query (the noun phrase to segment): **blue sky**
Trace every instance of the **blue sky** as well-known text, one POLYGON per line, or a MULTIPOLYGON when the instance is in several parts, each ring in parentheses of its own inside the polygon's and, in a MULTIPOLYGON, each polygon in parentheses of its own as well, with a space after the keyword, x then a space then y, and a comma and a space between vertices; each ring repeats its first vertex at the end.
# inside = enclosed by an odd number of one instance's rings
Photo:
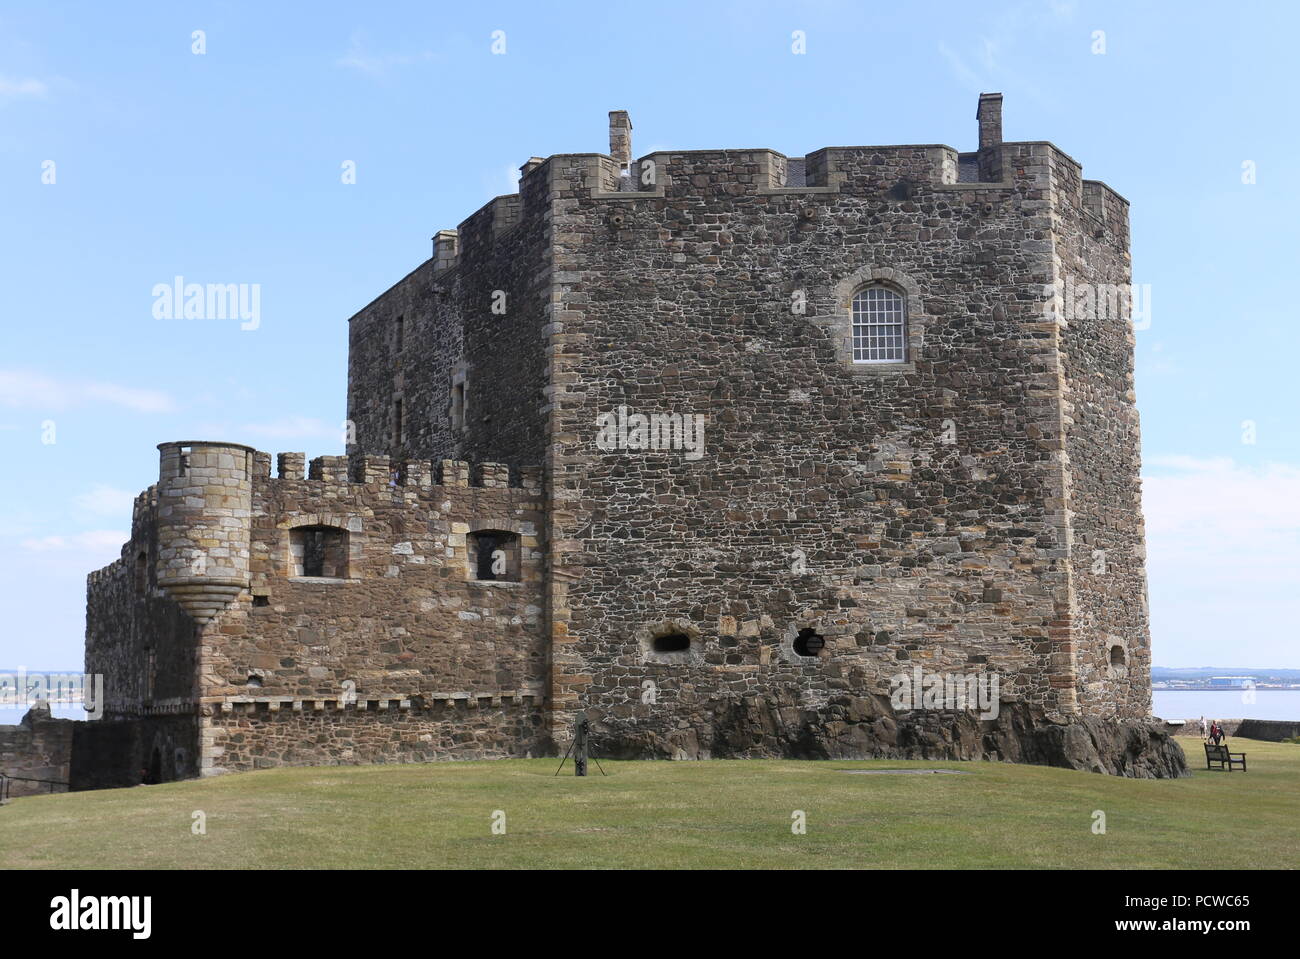
POLYGON ((1300 433, 1294 361, 1300 342, 1289 286, 1297 274, 1300 166, 1294 40, 1300 28, 1295 4, 979 3, 660 3, 541 4, 0 3, 0 666, 73 667, 81 665, 85 573, 115 558, 129 528, 131 497, 156 479, 158 441, 209 437, 316 455, 340 452, 345 410, 347 318, 428 256, 432 233, 454 226, 493 196, 513 191, 513 174, 529 156, 606 150, 607 110, 631 112, 636 155, 658 148, 769 147, 797 156, 828 145, 938 142, 973 150, 977 93, 1003 91, 1007 140, 1051 140, 1131 201, 1134 282, 1151 285, 1152 326, 1138 333, 1138 403, 1142 415, 1151 608, 1157 665, 1300 666, 1300 433), (261 325, 244 331, 237 320, 155 320, 152 289, 179 274, 194 282, 261 284, 261 325), (806 54, 791 53, 794 30, 806 33, 806 54), (492 54, 492 33, 505 31, 505 55, 492 54), (343 162, 355 162, 356 184, 341 183, 343 162), (193 31, 204 30, 206 52, 193 53, 193 31), (1243 442, 1243 422, 1254 422, 1255 442, 1243 442))

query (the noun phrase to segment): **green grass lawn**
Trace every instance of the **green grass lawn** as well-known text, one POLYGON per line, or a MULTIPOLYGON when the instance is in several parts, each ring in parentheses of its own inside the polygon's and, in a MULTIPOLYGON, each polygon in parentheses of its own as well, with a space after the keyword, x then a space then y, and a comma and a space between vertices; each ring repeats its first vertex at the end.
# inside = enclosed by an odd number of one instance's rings
MULTIPOLYGON (((279 769, 148 787, 22 798, 0 809, 0 868, 434 868, 603 867, 694 868, 1219 868, 1294 868, 1300 865, 1300 746, 1233 739, 1231 748, 1249 752, 1249 772, 1208 772, 1201 768, 1182 781, 1131 780, 1051 768, 996 763, 787 761, 604 762, 607 777, 575 778, 570 765, 555 779, 556 759, 409 765, 279 769), (849 775, 842 769, 956 769, 968 775, 849 775), (791 834, 794 810, 806 812, 807 834, 791 834), (190 831, 194 811, 206 813, 206 836, 190 831), (1106 834, 1093 834, 1094 809, 1106 813, 1106 834), (492 834, 496 810, 505 811, 506 834, 492 834)), ((1204 765, 1199 740, 1186 740, 1191 765, 1204 765)))

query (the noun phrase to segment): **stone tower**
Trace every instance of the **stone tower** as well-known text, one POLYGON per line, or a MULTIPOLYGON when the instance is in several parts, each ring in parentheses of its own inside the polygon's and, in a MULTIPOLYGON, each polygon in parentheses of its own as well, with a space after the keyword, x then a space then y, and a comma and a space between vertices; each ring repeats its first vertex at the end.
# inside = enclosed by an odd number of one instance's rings
POLYGON ((794 158, 770 149, 663 151, 633 158, 628 114, 611 111, 609 154, 563 154, 523 165, 519 194, 498 198, 436 240, 436 255, 350 320, 349 415, 358 428, 354 451, 546 464, 552 734, 562 740, 576 708, 602 715, 599 737, 632 755, 854 754, 897 745, 880 701, 902 671, 999 674, 1005 707, 1034 724, 1143 719, 1150 712, 1149 651, 1131 330, 1126 299, 1111 313, 1078 313, 1062 302, 1063 287, 1128 288, 1128 203, 1050 142, 1003 140, 1001 94, 979 97, 977 149, 965 153, 941 144, 825 148, 794 158), (635 424, 701 424, 702 450, 642 440, 635 424), (873 333, 870 303, 889 303, 897 320, 887 338, 873 333), (598 438, 612 416, 621 424, 615 449, 598 438))
POLYGON ((250 534, 253 449, 238 444, 194 442, 160 443, 160 477, 158 487, 158 516, 157 585, 175 599, 199 625, 205 624, 249 587, 250 534))

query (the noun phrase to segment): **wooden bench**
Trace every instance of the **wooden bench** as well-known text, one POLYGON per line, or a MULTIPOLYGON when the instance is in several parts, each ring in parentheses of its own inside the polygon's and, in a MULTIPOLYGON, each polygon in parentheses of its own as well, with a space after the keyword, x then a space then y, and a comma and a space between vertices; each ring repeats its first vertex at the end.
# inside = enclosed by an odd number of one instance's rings
POLYGON ((1246 753, 1230 753, 1226 744, 1216 745, 1206 742, 1205 746, 1207 769, 1213 768, 1212 764, 1217 764, 1219 769, 1227 768, 1230 773, 1234 765, 1240 765, 1246 772, 1246 753))

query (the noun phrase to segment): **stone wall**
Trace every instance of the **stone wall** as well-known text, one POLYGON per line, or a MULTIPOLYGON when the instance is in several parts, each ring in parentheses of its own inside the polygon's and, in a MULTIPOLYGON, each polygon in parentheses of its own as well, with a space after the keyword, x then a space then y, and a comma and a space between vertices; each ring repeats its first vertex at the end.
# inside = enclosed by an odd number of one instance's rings
POLYGON ((141 707, 142 715, 132 718, 117 717, 75 723, 70 777, 73 790, 129 787, 146 783, 157 783, 195 777, 199 772, 199 722, 196 706, 165 711, 141 707))
POLYGON ((1053 236, 1056 286, 1050 303, 1060 355, 1059 372, 1062 382, 1063 465, 1071 527, 1071 650, 1078 678, 1078 698, 1083 713, 1099 716, 1144 716, 1150 711, 1150 650, 1145 568, 1145 538, 1141 504, 1140 435, 1134 380, 1134 335, 1127 300, 1131 281, 1127 202, 1102 184, 1084 179, 1078 162, 1052 148, 1052 202, 1057 214, 1053 236))
MULTIPOLYGON (((168 529, 165 499, 154 489, 141 496, 124 558, 91 576, 86 670, 105 675, 106 721, 92 736, 113 784, 154 775, 166 779, 281 762, 376 761, 389 756, 512 755, 545 749, 542 716, 547 674, 543 619, 540 470, 524 467, 515 486, 505 465, 444 461, 437 482, 429 460, 392 461, 386 456, 316 458, 305 475, 303 454, 280 454, 278 477, 270 476, 271 455, 249 450, 244 475, 230 478, 247 492, 248 508, 201 519, 243 526, 245 586, 203 624, 196 623, 170 595, 171 584, 153 586, 148 565, 128 558, 158 556, 159 528, 168 529), (501 577, 485 581, 472 561, 476 535, 489 532, 511 536, 501 577), (337 554, 328 575, 307 574, 301 534, 320 530, 331 536, 337 554), (348 730, 323 738, 315 731, 320 714, 348 730), (296 718, 305 729, 287 735, 296 718)), ((225 557, 233 533, 218 539, 190 538, 203 570, 225 557)), ((196 461, 217 457, 214 444, 188 444, 196 461)), ((173 469, 177 444, 163 444, 162 475, 173 469)), ((187 585, 202 584, 202 573, 187 578, 187 585)), ((199 510, 202 496, 186 500, 199 510)))
MULTIPOLYGON (((1279 742, 1300 737, 1300 721, 1283 721, 1248 719, 1219 719, 1219 723, 1228 737, 1239 736, 1243 738, 1272 742, 1279 742)), ((1182 720, 1181 725, 1167 722, 1167 727, 1172 735, 1188 737, 1201 735, 1199 718, 1182 720)))
POLYGON ((28 710, 19 724, 0 726, 0 772, 7 777, 20 777, 8 783, 8 797, 13 798, 29 795, 67 791, 72 750, 72 734, 77 721, 51 718, 48 705, 39 703, 28 710), (51 780, 59 782, 52 787, 50 783, 25 780, 51 780))
POLYGON ((88 674, 104 676, 104 717, 109 720, 131 717, 193 703, 196 699, 199 649, 199 626, 160 584, 157 569, 159 553, 158 518, 159 503, 157 487, 150 487, 135 500, 131 538, 122 548, 120 559, 88 576, 85 669, 88 674))
POLYGON ((655 155, 662 195, 594 196, 601 158, 554 158, 557 309, 565 344, 552 349, 557 389, 551 427, 554 696, 558 707, 584 703, 612 717, 608 735, 650 744, 646 754, 728 754, 712 730, 714 706, 740 698, 791 696, 814 707, 846 691, 885 693, 894 674, 917 663, 934 672, 998 672, 1005 697, 1053 713, 1073 705, 1074 676, 1057 654, 1069 600, 1059 462, 1059 396, 1040 380, 1052 344, 1039 334, 1041 287, 1051 276, 1048 149, 1010 144, 1007 183, 945 184, 954 151, 942 147, 836 148, 809 157, 810 188, 774 187, 770 151, 706 151, 655 155), (902 368, 855 367, 844 361, 848 300, 855 288, 881 280, 908 294, 913 352, 902 368), (595 445, 597 416, 622 406, 632 411, 700 414, 707 418, 705 455, 693 462, 679 452, 600 450, 595 445), (669 630, 691 635, 690 660, 658 663, 645 654, 647 633, 669 630), (827 643, 816 658, 796 655, 792 641, 810 627, 827 643), (654 683, 656 702, 642 702, 646 682, 654 683), (791 310, 797 293, 807 298, 804 314, 791 310))
POLYGON ((442 238, 457 245, 455 255, 425 263, 350 319, 348 414, 357 431, 349 452, 438 459, 451 458, 473 462, 498 461, 517 465, 542 462, 546 398, 545 309, 550 277, 548 198, 544 180, 527 178, 519 195, 496 198, 442 238), (453 388, 463 390, 463 423, 453 424, 453 388), (397 401, 401 400, 402 437, 394 436, 397 401))
POLYGON ((412 701, 362 701, 352 706, 323 701, 235 704, 231 710, 220 710, 204 722, 204 735, 217 747, 213 768, 229 771, 288 765, 329 765, 435 761, 447 759, 492 759, 544 755, 548 749, 541 697, 477 697, 462 693, 447 699, 418 696, 412 701))

